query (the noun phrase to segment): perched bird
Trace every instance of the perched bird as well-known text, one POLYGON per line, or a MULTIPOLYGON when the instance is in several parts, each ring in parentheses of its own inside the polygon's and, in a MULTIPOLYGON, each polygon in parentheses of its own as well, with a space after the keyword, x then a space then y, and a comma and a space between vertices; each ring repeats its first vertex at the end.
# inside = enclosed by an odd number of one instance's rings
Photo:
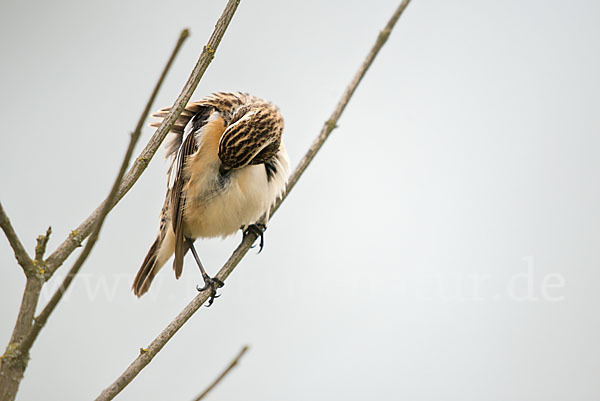
MULTIPOLYGON (((154 277, 171 256, 175 254, 173 265, 176 278, 181 277, 184 255, 191 250, 203 277, 205 285, 199 291, 211 289, 210 305, 216 296, 216 290, 224 284, 217 279, 209 277, 202 265, 193 244, 196 238, 226 237, 241 229, 245 236, 251 229, 261 236, 261 250, 263 243, 262 233, 266 227, 258 221, 269 209, 284 189, 289 175, 289 163, 286 150, 281 140, 284 124, 283 119, 277 107, 269 102, 245 93, 215 93, 199 101, 189 103, 172 128, 167 139, 167 159, 169 163, 166 198, 161 212, 159 231, 138 272, 132 286, 133 293, 138 297, 147 292, 154 277)), ((164 118, 171 108, 165 108, 156 113, 155 117, 164 118)), ((161 125, 159 120, 153 126, 161 125)))

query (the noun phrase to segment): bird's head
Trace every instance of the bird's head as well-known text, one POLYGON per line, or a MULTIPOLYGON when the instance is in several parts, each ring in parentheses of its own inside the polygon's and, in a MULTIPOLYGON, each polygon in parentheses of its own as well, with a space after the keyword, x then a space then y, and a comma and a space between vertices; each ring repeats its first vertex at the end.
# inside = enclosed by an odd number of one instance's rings
POLYGON ((284 125, 282 117, 277 107, 270 103, 256 98, 256 101, 246 103, 235 110, 228 125, 220 138, 218 154, 225 171, 239 168, 249 165, 263 163, 276 155, 279 150, 284 125))

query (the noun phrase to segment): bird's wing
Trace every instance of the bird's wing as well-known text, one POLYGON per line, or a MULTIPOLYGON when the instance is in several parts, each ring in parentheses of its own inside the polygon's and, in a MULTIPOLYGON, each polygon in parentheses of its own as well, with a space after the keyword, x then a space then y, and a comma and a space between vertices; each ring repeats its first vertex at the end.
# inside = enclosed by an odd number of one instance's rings
MULTIPOLYGON (((170 167, 167 174, 170 176, 174 160, 183 142, 184 132, 189 122, 195 115, 199 113, 203 114, 208 112, 211 107, 203 101, 189 102, 171 128, 170 132, 165 141, 165 146, 166 152, 165 157, 170 163, 170 167)), ((149 125, 155 127, 159 127, 164 119, 170 111, 172 107, 166 107, 153 114, 152 117, 158 118, 149 125)))
POLYGON ((179 278, 182 272, 183 264, 183 259, 190 246, 185 241, 183 223, 186 200, 184 188, 189 178, 186 173, 185 167, 188 158, 198 150, 198 142, 196 135, 206 123, 211 111, 210 109, 202 109, 192 117, 189 120, 182 135, 181 143, 173 159, 169 170, 168 183, 168 191, 170 192, 171 220, 175 237, 175 257, 173 267, 175 271, 176 278, 179 278))

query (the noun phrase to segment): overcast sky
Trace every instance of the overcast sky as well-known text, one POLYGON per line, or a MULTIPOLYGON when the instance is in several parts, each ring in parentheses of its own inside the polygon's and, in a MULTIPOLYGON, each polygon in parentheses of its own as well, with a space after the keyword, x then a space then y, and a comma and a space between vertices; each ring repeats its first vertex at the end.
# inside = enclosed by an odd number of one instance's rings
MULTIPOLYGON (((212 308, 202 308, 118 398, 122 400, 189 400, 199 393, 246 343, 252 347, 238 366, 211 395, 212 400, 333 400, 591 400, 600 398, 599 294, 600 270, 599 110, 600 76, 600 6, 594 1, 413 1, 368 73, 327 144, 268 226, 263 254, 250 253, 227 282, 212 308)), ((156 108, 171 105, 183 86, 226 1, 53 1, 1 0, 0 5, 0 106, 3 129, 0 156, 0 199, 27 248, 33 250, 36 236, 52 225, 51 251, 94 209, 109 190, 134 125, 182 27, 192 32, 157 99, 156 108)), ((186 259, 183 276, 177 281, 169 267, 161 271, 148 295, 138 300, 130 291, 131 282, 155 235, 164 194, 166 167, 161 153, 109 217, 94 252, 35 344, 18 399, 85 400, 99 395, 195 295, 200 276, 191 258, 186 259)), ((293 166, 301 158, 399 1, 243 1, 193 99, 217 91, 246 91, 277 103, 286 119, 285 140, 293 166)), ((0 241, 0 346, 8 344, 25 280, 4 237, 0 241)), ((209 272, 214 275, 238 242, 240 235, 224 240, 205 240, 196 244, 209 272)), ((47 287, 53 290, 72 263, 72 257, 47 287)), ((154 131, 147 126, 140 142, 145 143, 154 131)))

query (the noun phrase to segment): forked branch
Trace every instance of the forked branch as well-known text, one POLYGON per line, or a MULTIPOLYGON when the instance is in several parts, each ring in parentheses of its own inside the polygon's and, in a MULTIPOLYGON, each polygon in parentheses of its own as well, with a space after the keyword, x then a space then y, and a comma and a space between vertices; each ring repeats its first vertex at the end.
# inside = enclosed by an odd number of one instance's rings
MULTIPOLYGON (((35 259, 29 261, 31 268, 25 269, 27 276, 27 280, 20 309, 10 342, 0 364, 0 401, 13 400, 16 394, 28 362, 30 349, 47 320, 90 253, 98 237, 101 226, 108 213, 116 201, 116 195, 132 155, 135 146, 140 136, 143 125, 147 118, 157 93, 183 42, 189 35, 189 30, 183 30, 174 50, 161 75, 131 136, 129 145, 125 155, 119 172, 110 193, 103 204, 95 224, 92 234, 85 247, 61 285, 38 317, 33 318, 40 294, 44 279, 49 277, 46 270, 47 266, 43 258, 51 232, 51 227, 46 231, 45 235, 38 236, 35 251, 35 259)), ((12 228, 0 205, 0 219, 10 241, 15 243, 16 236, 12 239, 12 228)))
POLYGON ((35 319, 33 326, 21 344, 20 347, 22 353, 27 353, 52 313, 85 262, 98 239, 101 228, 108 214, 116 202, 117 195, 127 168, 129 164, 135 147, 141 135, 142 128, 144 123, 147 119, 155 99, 170 68, 185 39, 189 36, 189 32, 186 28, 181 33, 176 45, 164 69, 151 94, 134 130, 131 134, 130 141, 118 173, 110 192, 104 202, 94 226, 93 230, 83 249, 61 284, 42 311, 35 319))

